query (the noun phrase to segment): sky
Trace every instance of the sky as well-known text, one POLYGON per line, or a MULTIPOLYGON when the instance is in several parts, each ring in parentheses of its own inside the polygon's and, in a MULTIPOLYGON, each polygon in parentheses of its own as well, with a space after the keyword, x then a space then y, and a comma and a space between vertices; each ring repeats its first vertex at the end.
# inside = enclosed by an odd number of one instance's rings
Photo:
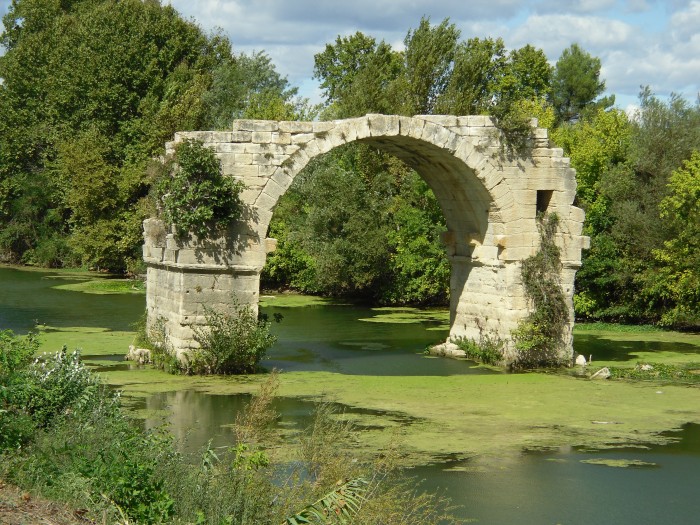
MULTIPOLYGON (((418 26, 422 16, 427 16, 436 24, 447 18, 461 31, 462 40, 472 37, 501 37, 510 50, 530 44, 543 49, 551 63, 555 64, 564 49, 575 42, 602 62, 601 78, 606 81, 606 94, 615 94, 618 108, 631 109, 637 102, 640 86, 650 86, 653 92, 664 99, 674 91, 694 103, 700 91, 700 0, 339 0, 163 0, 208 31, 221 30, 228 35, 236 52, 264 51, 270 56, 278 71, 314 103, 322 100, 317 80, 312 79, 314 56, 339 35, 346 36, 359 31, 401 49, 407 31, 418 26)), ((9 8, 10 0, 0 0, 0 13, 4 15, 9 8)))

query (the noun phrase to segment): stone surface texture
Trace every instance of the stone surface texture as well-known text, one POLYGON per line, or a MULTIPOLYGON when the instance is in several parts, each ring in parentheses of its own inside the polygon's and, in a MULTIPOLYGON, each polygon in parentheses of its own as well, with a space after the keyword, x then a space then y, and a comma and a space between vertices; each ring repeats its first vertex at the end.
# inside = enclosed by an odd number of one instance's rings
MULTIPOLYGON (((571 311, 566 347, 567 357, 572 357, 573 297, 575 273, 581 262, 581 249, 588 247, 588 238, 581 235, 584 213, 573 205, 576 189, 575 173, 560 149, 550 147, 547 131, 533 124, 530 154, 515 159, 504 152, 500 132, 486 116, 420 116, 408 117, 371 114, 363 117, 327 122, 301 122, 237 120, 229 132, 202 131, 177 133, 165 150, 171 154, 179 141, 196 138, 215 151, 222 164, 224 174, 242 181, 246 187, 242 195, 246 206, 244 216, 219 239, 179 239, 157 219, 145 220, 143 256, 147 267, 147 304, 149 324, 164 320, 167 334, 177 355, 197 347, 191 326, 204 324, 204 306, 220 309, 231 308, 234 295, 238 303, 258 306, 260 273, 275 242, 266 236, 275 205, 310 160, 348 142, 363 142, 398 157, 423 177, 437 196, 449 230, 442 236, 451 266, 450 338, 464 337, 478 340, 483 334, 509 340, 511 331, 530 311, 521 280, 521 261, 536 252, 540 242, 536 219, 538 205, 558 214, 561 223, 557 243, 561 249, 563 264, 561 283, 571 311)), ((512 357, 512 346, 506 345, 506 361, 512 357)))

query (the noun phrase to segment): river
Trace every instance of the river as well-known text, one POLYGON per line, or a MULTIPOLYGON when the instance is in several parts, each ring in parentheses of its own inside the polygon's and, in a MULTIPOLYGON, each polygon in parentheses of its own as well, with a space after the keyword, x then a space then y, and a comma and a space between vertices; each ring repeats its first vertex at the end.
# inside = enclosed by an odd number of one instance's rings
MULTIPOLYGON (((481 448, 465 443, 465 454, 432 455, 426 464, 415 464, 409 471, 425 490, 444 490, 460 508, 458 515, 485 524, 536 523, 585 524, 697 523, 699 513, 698 482, 700 478, 700 424, 688 424, 670 434, 672 443, 659 445, 646 441, 601 449, 563 445, 538 448, 530 442, 511 453, 478 453, 481 448)), ((330 304, 291 307, 277 306, 272 297, 263 309, 268 314, 282 313, 283 321, 272 326, 279 339, 263 365, 283 370, 289 377, 323 381, 352 381, 356 384, 432 386, 439 397, 439 385, 475 383, 488 387, 490 379, 511 385, 508 374, 471 366, 469 362, 423 357, 423 348, 447 337, 443 311, 421 312, 418 320, 410 310, 389 310, 330 304)), ((0 268, 0 326, 23 334, 38 322, 69 337, 72 329, 85 328, 92 334, 128 332, 145 308, 143 294, 97 295, 55 288, 59 285, 80 282, 84 277, 68 273, 0 268)), ((183 447, 195 448, 212 439, 215 447, 231 443, 230 426, 248 394, 215 394, 183 385, 144 396, 132 404, 135 408, 144 410, 146 427, 167 421, 176 437, 188 437, 183 447)), ((334 400, 349 417, 356 419, 363 432, 381 432, 389 427, 412 428, 416 420, 435 416, 420 413, 421 408, 383 403, 387 410, 363 408, 355 401, 360 394, 381 404, 383 394, 375 388, 351 396, 340 388, 334 400)), ((577 333, 574 344, 581 353, 618 361, 636 352, 700 354, 700 344, 609 338, 577 333)), ((297 395, 279 398, 280 428, 289 433, 302 428, 308 422, 315 403, 297 395)), ((501 423, 493 420, 479 436, 486 440, 501 440, 518 431, 505 418, 501 423)), ((674 408, 696 422, 700 405, 680 406, 674 408)), ((109 363, 120 356, 97 356, 109 382, 109 363)), ((118 364, 113 367, 136 378, 145 371, 118 364)), ((651 387, 659 397, 672 392, 663 385, 651 387)), ((617 421, 594 421, 606 430, 617 421)), ((408 395, 431 396, 431 391, 411 391, 408 395)), ((470 416, 472 423, 479 420, 476 408, 470 416)), ((688 393, 695 395, 698 387, 689 387, 688 393)), ((302 383, 295 391, 305 391, 302 383)))

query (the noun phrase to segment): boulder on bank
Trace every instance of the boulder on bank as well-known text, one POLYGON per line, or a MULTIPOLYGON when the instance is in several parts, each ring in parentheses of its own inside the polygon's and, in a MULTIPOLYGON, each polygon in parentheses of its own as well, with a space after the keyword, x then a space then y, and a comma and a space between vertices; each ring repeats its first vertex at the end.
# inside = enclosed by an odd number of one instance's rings
POLYGON ((590 379, 596 379, 594 380, 603 379, 607 379, 611 377, 611 373, 608 367, 603 367, 591 376, 590 379))

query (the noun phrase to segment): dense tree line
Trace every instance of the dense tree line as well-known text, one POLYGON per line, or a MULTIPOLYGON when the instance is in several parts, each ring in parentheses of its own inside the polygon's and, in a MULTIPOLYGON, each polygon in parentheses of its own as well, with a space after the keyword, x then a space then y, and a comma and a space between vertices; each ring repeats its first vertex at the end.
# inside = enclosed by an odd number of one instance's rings
POLYGON ((0 60, 0 253, 2 259, 51 266, 76 265, 119 271, 140 259, 141 222, 148 214, 146 198, 153 180, 146 163, 162 151, 164 142, 171 139, 174 131, 225 127, 235 117, 294 118, 304 109, 295 96, 296 92, 276 71, 265 54, 233 54, 229 40, 220 34, 206 35, 196 24, 185 20, 173 9, 155 0, 14 0, 3 20, 4 30, 0 39, 7 52, 0 60))
MULTIPOLYGON (((3 22, 2 43, 7 50, 0 63, 0 258, 49 266, 77 265, 121 271, 140 261, 141 220, 149 214, 148 198, 156 171, 147 167, 176 129, 227 129, 232 118, 309 119, 316 116, 264 54, 234 54, 230 42, 220 34, 209 35, 156 0, 14 0, 3 22)), ((700 106, 674 96, 666 103, 643 89, 638 114, 630 116, 613 107, 614 97, 606 96, 600 61, 573 43, 552 67, 542 50, 529 45, 509 51, 500 38, 462 38, 454 24, 423 19, 406 34, 402 52, 363 33, 338 38, 315 57, 315 74, 323 92, 322 120, 373 114, 490 114, 506 136, 510 153, 524 156, 529 118, 535 115, 572 160, 579 182, 578 202, 587 212, 585 231, 593 240, 577 278, 576 311, 582 317, 692 327, 700 318, 699 194, 700 106)), ((314 161, 303 172, 278 206, 269 234, 279 239, 279 250, 270 256, 263 276, 265 285, 385 303, 443 304, 448 298, 449 266, 439 239, 446 224, 434 195, 419 176, 396 159, 362 144, 341 147, 314 161)))
MULTIPOLYGON (((700 108, 674 95, 667 103, 643 89, 638 112, 632 116, 612 107, 615 96, 604 96, 605 82, 600 77, 601 62, 574 43, 565 50, 552 68, 542 51, 529 45, 507 52, 502 39, 461 39, 458 30, 446 20, 435 26, 424 18, 416 29, 408 31, 401 53, 363 33, 338 38, 315 57, 315 72, 325 95, 323 118, 345 118, 372 112, 395 114, 491 114, 508 138, 516 143, 526 118, 535 115, 571 159, 578 178, 578 204, 586 210, 585 233, 593 239, 577 278, 576 311, 579 317, 628 322, 649 322, 678 327, 699 325, 700 317, 700 108)), ((440 302, 447 298, 449 269, 438 240, 445 226, 433 194, 416 174, 391 158, 361 145, 348 146, 313 163, 287 194, 274 219, 271 233, 281 238, 280 250, 271 257, 267 269, 267 282, 317 293, 352 295, 383 303, 440 302)))
POLYGON ((700 102, 693 105, 675 95, 666 103, 644 88, 640 96, 640 109, 631 117, 619 110, 596 111, 580 121, 557 128, 553 138, 564 147, 577 171, 579 204, 587 211, 585 233, 591 236, 591 249, 584 253, 584 263, 577 276, 576 312, 581 316, 630 322, 652 322, 675 327, 698 326, 700 322, 700 171, 698 162, 700 153, 700 102))

